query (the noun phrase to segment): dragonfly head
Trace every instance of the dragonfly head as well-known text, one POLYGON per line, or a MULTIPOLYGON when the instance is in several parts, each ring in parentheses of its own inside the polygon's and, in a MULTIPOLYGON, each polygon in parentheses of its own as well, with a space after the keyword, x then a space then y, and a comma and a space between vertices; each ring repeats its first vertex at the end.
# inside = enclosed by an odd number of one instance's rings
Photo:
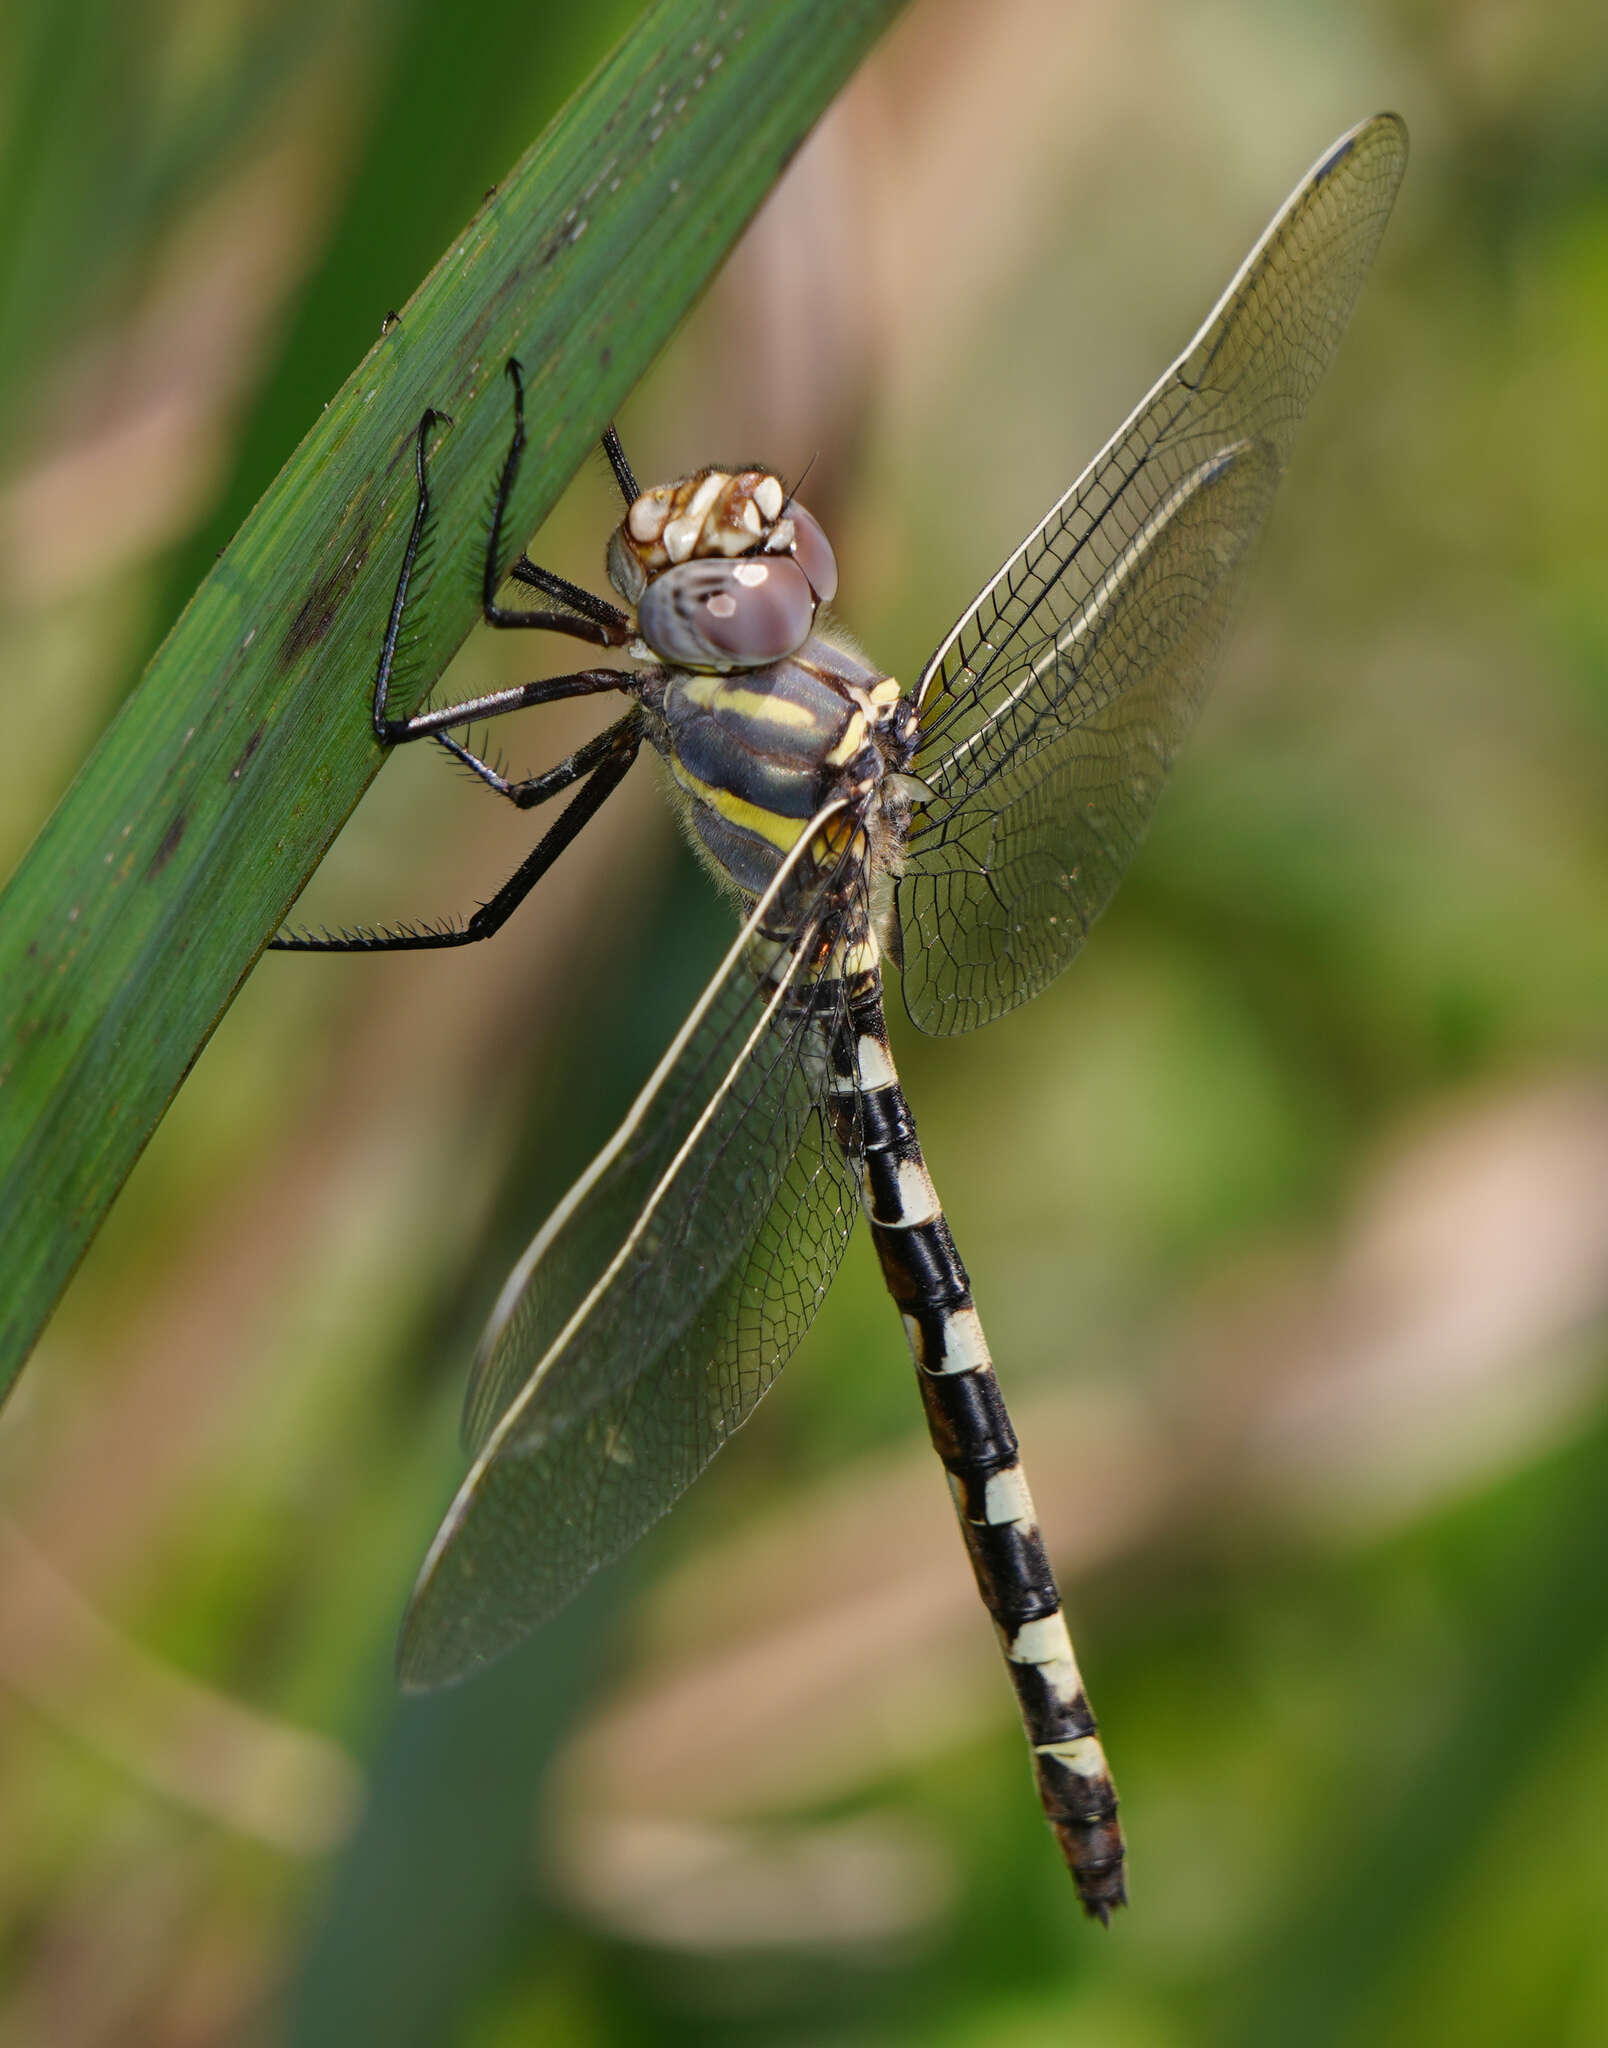
POLYGON ((756 469, 730 473, 711 469, 638 496, 609 542, 608 574, 618 593, 637 608, 638 630, 655 654, 672 666, 716 672, 765 666, 797 651, 811 635, 818 606, 836 594, 836 558, 820 525, 771 474, 756 469))

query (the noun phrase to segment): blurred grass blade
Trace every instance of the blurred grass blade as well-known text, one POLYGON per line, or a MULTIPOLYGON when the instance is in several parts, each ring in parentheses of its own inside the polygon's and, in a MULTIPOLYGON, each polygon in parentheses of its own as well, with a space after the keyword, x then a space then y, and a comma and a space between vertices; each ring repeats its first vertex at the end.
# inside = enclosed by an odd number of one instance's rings
POLYGON ((204 182, 224 179, 295 88, 310 75, 331 43, 360 36, 376 56, 388 25, 381 9, 362 0, 287 0, 220 33, 201 67, 187 61, 187 25, 177 14, 161 20, 117 0, 19 0, 0 18, 0 450, 11 460, 32 431, 30 377, 109 300, 204 182))
POLYGON ((818 115, 896 11, 896 0, 853 0, 827 11, 806 0, 662 0, 485 204, 320 418, 188 605, 135 693, 0 899, 0 1393, 10 1384, 110 1202, 234 992, 379 765, 363 701, 412 505, 411 433, 427 403, 452 414, 432 470, 441 519, 430 604, 409 657, 420 687, 438 675, 477 617, 477 557, 481 506, 507 439, 504 360, 517 353, 526 368, 531 443, 508 531, 521 539, 538 525, 615 407, 685 312, 818 115))
MULTIPOLYGON (((1340 1823, 1324 1831, 1325 1851, 1286 1893, 1256 1966, 1240 1970, 1225 2021, 1207 2037, 1224 2048, 1331 2048, 1409 2038, 1390 2024, 1422 2011, 1414 1973, 1433 1974, 1457 1919, 1481 1931, 1492 1925, 1472 1880, 1499 1899, 1518 1969, 1537 1903, 1560 1894, 1546 1827, 1548 1779, 1557 1785, 1603 1691, 1605 1637, 1601 1589, 1608 1578, 1608 1528, 1601 1509, 1608 1480, 1608 1427, 1600 1420, 1581 1440, 1512 1485, 1494 1517, 1483 1503, 1448 1519, 1448 1559, 1434 1578, 1448 1638, 1478 1649, 1458 1663, 1440 1701, 1441 1722, 1408 1773, 1388 1743, 1378 1759, 1364 1730, 1354 1743, 1352 1796, 1335 1800, 1340 1823)), ((1582 2033, 1525 2032, 1526 2040, 1593 2038, 1582 2033)), ((1448 2020, 1443 2039, 1472 2038, 1448 2020)), ((1600 1925, 1586 1947, 1600 1951, 1600 1925)))

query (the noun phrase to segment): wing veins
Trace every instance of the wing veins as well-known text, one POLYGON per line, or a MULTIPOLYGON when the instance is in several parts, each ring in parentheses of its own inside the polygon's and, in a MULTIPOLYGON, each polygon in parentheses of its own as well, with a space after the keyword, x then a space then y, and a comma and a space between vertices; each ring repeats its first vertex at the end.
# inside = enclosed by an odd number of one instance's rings
MULTIPOLYGON (((919 710, 944 658, 969 625, 976 625, 980 607, 1004 583, 1010 603, 1027 605, 996 642, 979 631, 977 648, 987 647, 987 658, 975 667, 968 657, 950 681, 971 677, 967 691, 954 690, 950 704, 926 731, 928 741, 942 734, 946 724, 957 719, 1000 661, 1009 655, 1048 596, 1080 564, 1083 553, 1100 536, 1103 511, 1063 553, 1057 554, 1050 530, 1059 538, 1067 530, 1066 508, 1122 442, 1150 405, 1158 401, 1179 369, 1176 363, 1141 401, 1130 418, 984 588, 922 672, 915 692, 919 710), (1023 596, 1029 581, 1037 578, 1041 587, 1029 603, 1023 596), (1045 555, 1054 556, 1055 568, 1047 577, 1040 566, 1045 555), (1041 543, 1037 553, 1028 555, 1035 541, 1041 543)), ((1188 399, 1144 442, 1132 466, 1107 493, 1106 511, 1135 483, 1188 407, 1188 399)), ((1006 607, 996 603, 991 626, 1005 619, 1006 607)))
MULTIPOLYGON (((644 1205, 638 1221, 611 1267, 598 1283, 599 1290, 608 1284, 640 1237, 643 1228, 719 1107, 724 1103, 734 1081, 744 1067, 755 1044, 761 1042, 798 973, 803 948, 795 948, 786 979, 779 986, 693 1131, 644 1205)), ((794 1066, 794 1048, 805 1039, 814 1018, 808 1010, 799 1012, 793 1028, 780 1041, 770 1071, 794 1066)), ((595 1469, 586 1514, 588 1530, 595 1531, 605 1493, 606 1469, 600 1464, 595 1469)), ((645 1377, 638 1375, 626 1391, 626 1408, 620 1419, 620 1436, 627 1436, 626 1420, 643 1392, 645 1377)), ((572 1332, 568 1325, 555 1342, 554 1351, 568 1342, 572 1332)), ((678 1243, 686 1240, 685 1222, 678 1243)), ((549 1363, 545 1356, 537 1371, 549 1363)), ((580 1328, 580 1316, 571 1320, 580 1328)), ((591 1548, 598 1548, 594 1535, 591 1548)))
POLYGON ((1383 233, 1406 160, 1405 130, 1394 115, 1359 123, 1312 167, 1264 228, 1188 346, 954 624, 922 671, 916 689, 922 727, 912 770, 928 791, 914 806, 898 888, 907 1008, 922 1030, 967 1029, 1033 995, 1072 959, 1138 848, 1176 752, 1195 717, 1298 426, 1335 352, 1383 233))
MULTIPOLYGON (((425 1585, 454 1537, 485 1473, 531 1404, 547 1374, 603 1299, 720 1106, 784 997, 802 962, 802 947, 792 948, 788 969, 738 1053, 644 1203, 624 1240, 487 1433, 421 1566, 417 1586, 425 1585)), ((786 883, 827 820, 848 806, 841 798, 817 812, 788 855, 615 1134, 558 1205, 505 1284, 480 1347, 480 1358, 489 1354, 544 1254, 643 1122, 671 1072, 734 971, 738 971, 786 883)))
POLYGON ((617 1130, 558 1204, 511 1273, 500 1293, 479 1348, 480 1356, 488 1352, 545 1252, 642 1124, 670 1074, 763 925, 782 888, 824 822, 848 806, 840 799, 822 809, 810 822, 755 907, 617 1130))
MULTIPOLYGON (((1164 418, 1150 422, 1133 467, 1106 491, 1104 504, 1046 580, 1029 613, 1077 560, 1114 503, 1127 491, 1167 437, 1205 394, 1215 391, 1215 403, 1201 410, 1199 428, 1208 430, 1214 411, 1233 396, 1237 382, 1213 386, 1210 377, 1261 279, 1258 275, 1270 253, 1317 197, 1327 179, 1362 145, 1396 148, 1396 182, 1405 159, 1405 134, 1395 116, 1375 116, 1355 127, 1314 164, 1270 220, 1183 351, 1161 375, 1066 492, 985 583, 926 662, 914 688, 918 709, 925 709, 928 695, 950 655, 977 621, 991 597, 995 599, 994 622, 1005 616, 997 595, 1003 584, 1012 603, 1019 601, 1018 574, 1037 575, 1042 554, 1027 558, 1036 541, 1051 551, 1050 532, 1064 533, 1071 513, 1087 511, 1079 497, 1100 479, 1101 471, 1175 389, 1179 402, 1164 418)), ((991 653, 981 669, 972 671, 974 688, 1018 637, 1025 618, 1013 621, 998 644, 978 636, 991 653)), ((951 683, 967 672, 971 663, 964 657, 951 683)), ((1388 200, 1380 212, 1381 225, 1390 208, 1388 200)))
MULTIPOLYGON (((986 720, 926 772, 937 776, 953 771, 967 753, 980 744, 1037 683, 1065 658, 1076 672, 1079 666, 1073 656, 1078 643, 1086 639, 1097 646, 1100 629, 1109 618, 1114 601, 1122 595, 1179 512, 1206 486, 1216 481, 1223 469, 1248 444, 1243 440, 1227 446, 1203 461, 1167 495, 1071 619, 1049 639, 1043 651, 1029 663, 1019 684, 992 707, 986 720)), ((1122 693, 1120 684, 1101 701, 1110 701, 1122 693)))

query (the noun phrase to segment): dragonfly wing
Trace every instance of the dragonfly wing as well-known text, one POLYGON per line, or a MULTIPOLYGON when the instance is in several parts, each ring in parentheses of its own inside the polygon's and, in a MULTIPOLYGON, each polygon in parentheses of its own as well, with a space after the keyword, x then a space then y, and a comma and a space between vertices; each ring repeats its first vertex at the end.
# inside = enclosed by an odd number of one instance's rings
POLYGON ((671 1506, 753 1409, 808 1327, 837 1267, 858 1209, 856 1182, 830 1125, 828 1053, 845 1009, 842 982, 812 979, 808 963, 836 909, 828 888, 794 925, 781 952, 760 934, 786 871, 754 913, 619 1131, 545 1225, 504 1288, 478 1353, 468 1420, 476 1456, 423 1565, 402 1633, 402 1682, 415 1690, 452 1681, 504 1652, 571 1598, 591 1573, 624 1551, 671 1506))
POLYGON ((1299 422, 1335 351, 1372 262, 1406 164, 1405 128, 1385 114, 1353 129, 1308 173, 1259 242, 1193 343, 1066 495, 1004 564, 933 656, 918 685, 922 729, 914 770, 933 795, 913 817, 898 902, 905 943, 905 996, 914 1022, 927 1032, 958 1032, 996 1017, 1039 991, 1071 962, 1141 842, 1173 755, 1191 726, 1299 422))

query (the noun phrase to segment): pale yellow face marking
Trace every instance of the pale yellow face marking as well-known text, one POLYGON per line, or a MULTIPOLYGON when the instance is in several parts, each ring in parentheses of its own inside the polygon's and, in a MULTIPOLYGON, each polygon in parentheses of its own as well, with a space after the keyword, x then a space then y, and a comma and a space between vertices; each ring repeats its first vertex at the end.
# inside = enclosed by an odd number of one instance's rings
POLYGON ((763 521, 758 507, 751 498, 743 503, 740 515, 740 524, 753 537, 757 539, 763 531, 763 521))
POLYGON ((682 516, 668 522, 663 530, 662 543, 671 562, 678 564, 690 558, 701 531, 701 522, 682 516))
POLYGON ((774 476, 764 476, 753 491, 753 498, 766 521, 774 521, 780 513, 785 498, 781 485, 774 476))
POLYGON ((965 1373, 991 1367, 991 1358, 978 1314, 974 1308, 953 1310, 944 1320, 942 1335, 942 1358, 934 1369, 947 1373, 965 1373))
POLYGON ((985 1484, 983 1520, 992 1526, 1023 1522, 1036 1525, 1035 1509, 1023 1469, 1018 1465, 991 1475, 985 1484))
POLYGON ((1108 1764, 1097 1736, 1086 1736, 1058 1742, 1033 1745, 1034 1754, 1050 1758, 1074 1774, 1087 1779, 1102 1778, 1108 1776, 1108 1764))
POLYGON ((700 526, 720 494, 730 480, 726 474, 712 471, 698 486, 685 508, 684 517, 700 526))
POLYGON ((870 1092, 892 1086, 897 1077, 888 1048, 873 1036, 862 1035, 858 1041, 857 1060, 860 1086, 870 1092))
POLYGON ((652 494, 645 494, 633 504, 627 518, 627 528, 631 538, 642 543, 652 543, 660 537, 667 513, 667 506, 652 494))

